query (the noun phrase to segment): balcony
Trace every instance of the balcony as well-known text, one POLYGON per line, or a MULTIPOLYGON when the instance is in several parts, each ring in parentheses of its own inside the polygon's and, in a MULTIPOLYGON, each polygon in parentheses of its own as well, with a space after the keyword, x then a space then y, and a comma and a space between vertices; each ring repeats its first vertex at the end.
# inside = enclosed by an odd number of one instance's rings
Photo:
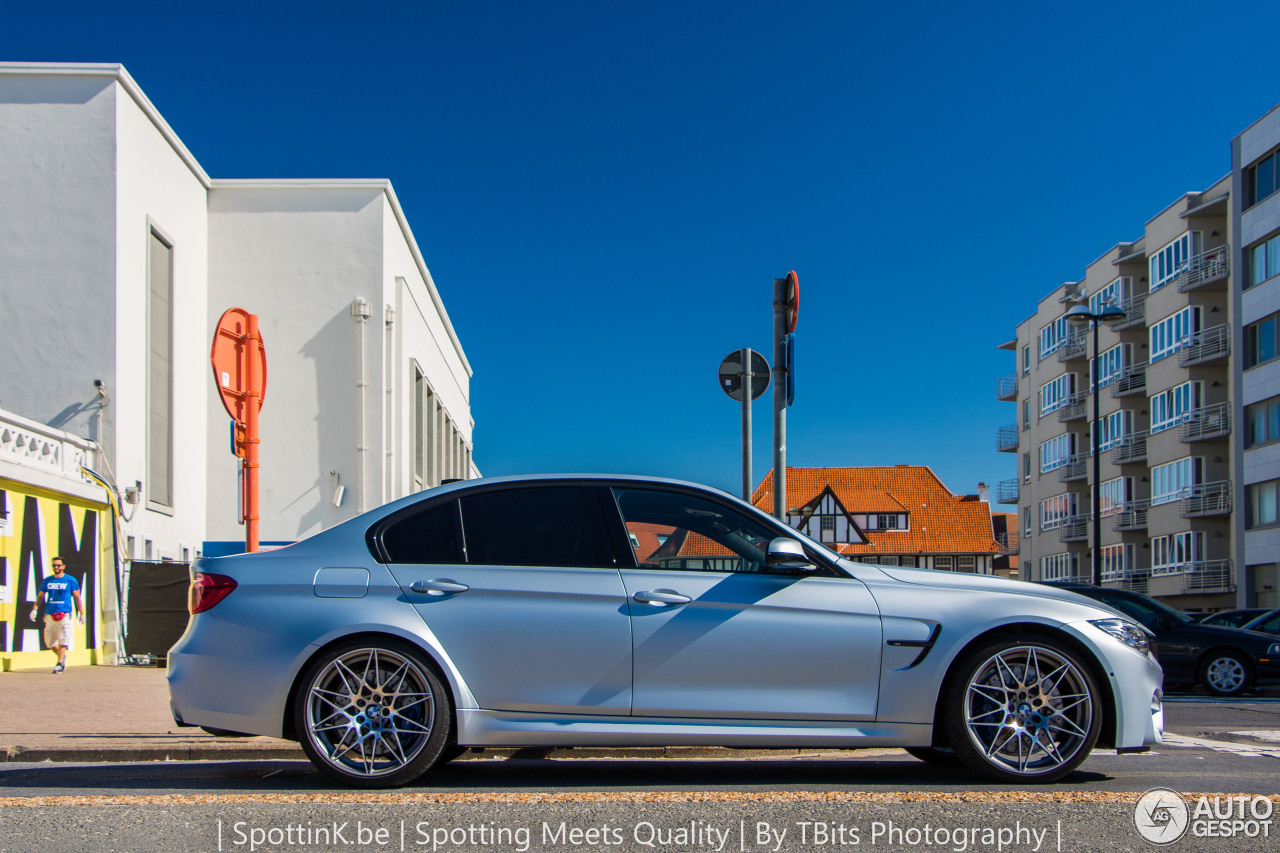
POLYGON ((996 502, 1002 504, 1017 504, 1019 500, 1019 482, 1017 478, 1001 481, 996 484, 996 502))
POLYGON ((1113 576, 1103 575, 1103 588, 1125 590, 1144 594, 1148 594, 1149 584, 1149 575, 1145 570, 1140 573, 1135 571, 1126 572, 1113 576))
POLYGON ((1016 423, 999 428, 997 433, 996 448, 998 452, 1016 452, 1018 448, 1018 428, 1016 423))
POLYGON ((1218 593, 1235 591, 1235 585, 1233 581, 1231 563, 1230 559, 1221 559, 1190 562, 1184 565, 1188 572, 1183 576, 1182 594, 1202 593, 1218 593))
POLYGON ((996 399, 1000 401, 1016 401, 1018 393, 1017 374, 1010 374, 998 378, 996 384, 996 399))
POLYGON ((1184 367, 1208 363, 1217 360, 1226 358, 1230 353, 1231 334, 1229 325, 1223 324, 1193 335, 1185 346, 1179 351, 1178 364, 1184 367))
POLYGON ((1070 335, 1062 341, 1057 353, 1058 362, 1066 362, 1085 358, 1087 354, 1087 332, 1079 332, 1070 335))
POLYGON ((1058 480, 1063 483, 1081 481, 1087 478, 1087 467, 1088 454, 1078 453, 1067 458, 1058 470, 1058 480))
POLYGON ((1086 408, 1089 397, 1088 393, 1083 391, 1074 393, 1068 396, 1058 411, 1058 421, 1062 422, 1083 419, 1087 416, 1086 408))
POLYGON ((996 534, 996 539, 1002 555, 1011 555, 1019 552, 1019 535, 1017 531, 1007 531, 996 534))
POLYGON ((1116 515, 1112 527, 1114 531, 1120 532, 1144 530, 1148 527, 1148 515, 1150 503, 1148 500, 1139 500, 1126 503, 1120 513, 1116 515))
POLYGON ((1069 517, 1059 529, 1059 541, 1064 543, 1075 542, 1084 542, 1088 540, 1091 515, 1077 515, 1069 517))
POLYGON ((0 461, 82 482, 90 482, 81 471, 82 466, 94 467, 97 447, 93 442, 7 412, 0 411, 0 461))
POLYGON ((1177 282, 1177 291, 1184 292, 1199 289, 1224 290, 1226 287, 1230 264, 1229 249, 1226 245, 1206 250, 1191 258, 1178 277, 1177 282))
POLYGON ((1145 394, 1146 386, 1146 370, 1148 366, 1148 362, 1140 362, 1123 368, 1119 376, 1111 385, 1111 397, 1118 398, 1135 394, 1145 394))
POLYGON ((1228 515, 1232 512, 1232 500, 1231 481, 1225 480, 1212 483, 1198 485, 1191 487, 1189 495, 1182 499, 1181 518, 1205 517, 1228 515))
POLYGON ((1111 451, 1111 462, 1117 465, 1143 463, 1147 460, 1147 447, 1148 431, 1140 431, 1123 437, 1111 451))
POLYGON ((1204 440, 1220 439, 1229 436, 1231 429, 1229 404, 1224 402, 1192 411, 1188 419, 1179 428, 1179 440, 1186 443, 1204 440))
POLYGON ((1113 327, 1116 331, 1145 326, 1145 303, 1148 296, 1144 293, 1132 296, 1122 301, 1119 306, 1125 314, 1125 318, 1113 327))

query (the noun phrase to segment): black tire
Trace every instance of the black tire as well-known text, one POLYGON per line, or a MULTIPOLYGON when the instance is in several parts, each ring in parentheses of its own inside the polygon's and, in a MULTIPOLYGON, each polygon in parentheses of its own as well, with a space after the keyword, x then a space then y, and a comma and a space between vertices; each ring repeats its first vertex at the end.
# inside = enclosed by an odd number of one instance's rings
POLYGON ((460 757, 468 751, 468 747, 462 747, 455 744, 449 744, 443 751, 436 765, 439 766, 453 761, 460 757))
POLYGON ((961 762, 952 749, 948 748, 922 747, 908 747, 904 750, 912 756, 920 760, 935 766, 956 768, 960 766, 961 762))
POLYGON ((1054 639, 1041 636, 1015 636, 998 639, 967 650, 956 662, 945 700, 944 723, 947 739, 960 763, 973 772, 1001 782, 1030 783, 1052 782, 1070 773, 1089 755, 1100 734, 1102 714, 1099 692, 1087 663, 1077 651, 1054 639))
POLYGON ((1252 682, 1252 672, 1248 657, 1240 651, 1233 649, 1218 649, 1212 651, 1203 658, 1199 670, 1199 681, 1211 695, 1223 697, 1231 697, 1239 695, 1249 688, 1252 682))
POLYGON ((453 713, 451 697, 430 663, 420 650, 391 638, 346 642, 325 651, 309 664, 299 682, 294 704, 294 725, 299 741, 311 761, 322 773, 343 784, 363 788, 395 787, 411 783, 438 762, 450 741, 453 713))

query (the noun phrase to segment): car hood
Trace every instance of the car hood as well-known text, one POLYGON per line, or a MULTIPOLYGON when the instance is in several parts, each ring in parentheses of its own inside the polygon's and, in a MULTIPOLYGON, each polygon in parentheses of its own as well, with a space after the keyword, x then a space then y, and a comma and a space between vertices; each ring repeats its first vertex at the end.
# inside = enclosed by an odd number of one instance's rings
POLYGON ((844 567, 856 577, 864 577, 868 570, 872 570, 894 581, 943 589, 961 589, 1030 596, 1087 605, 1106 612, 1117 612, 1100 602, 1066 589, 992 576, 923 569, 917 569, 846 562, 844 567))

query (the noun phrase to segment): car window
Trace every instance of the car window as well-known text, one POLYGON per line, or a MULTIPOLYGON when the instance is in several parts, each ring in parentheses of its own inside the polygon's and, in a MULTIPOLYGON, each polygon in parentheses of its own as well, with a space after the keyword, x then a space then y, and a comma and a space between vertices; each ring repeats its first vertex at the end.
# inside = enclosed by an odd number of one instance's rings
POLYGON ((437 503, 411 513, 398 517, 381 532, 382 549, 390 563, 456 564, 461 562, 461 552, 457 535, 456 502, 451 500, 443 503, 437 503))
POLYGON ((1273 634, 1280 634, 1280 611, 1272 614, 1268 617, 1261 618, 1249 625, 1250 630, 1260 631, 1273 634))
POLYGON ((729 507, 681 492, 614 487, 613 494, 624 522, 637 565, 643 568, 723 572, 765 572, 767 545, 779 533, 756 520, 729 507))
POLYGON ((591 493, 591 504, 587 500, 588 493, 581 486, 547 486, 486 491, 460 497, 464 549, 468 564, 561 567, 614 567, 602 534, 598 499, 591 493))

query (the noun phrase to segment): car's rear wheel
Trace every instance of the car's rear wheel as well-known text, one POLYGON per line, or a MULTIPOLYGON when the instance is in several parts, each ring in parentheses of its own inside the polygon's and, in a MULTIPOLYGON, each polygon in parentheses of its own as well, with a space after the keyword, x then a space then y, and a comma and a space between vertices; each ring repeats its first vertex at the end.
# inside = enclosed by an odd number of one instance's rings
POLYGON ((1078 653, 1050 637, 1017 637, 998 640, 969 651, 960 661, 947 696, 946 721, 948 741, 963 765, 980 774, 1004 782, 1048 782, 1063 777, 1084 761, 1097 741, 1101 726, 1101 708, 1096 687, 1088 667, 1078 653))
POLYGON ((323 653, 308 666, 295 701, 295 725, 304 751, 319 770, 341 783, 361 787, 392 787, 410 783, 438 761, 448 742, 453 710, 448 692, 420 652, 393 640, 377 641, 363 640, 340 645, 323 653))
POLYGON ((1249 664, 1241 653, 1230 650, 1219 650, 1210 653, 1203 661, 1200 671, 1200 680, 1211 694, 1226 697, 1239 695, 1249 686, 1250 680, 1249 664))

